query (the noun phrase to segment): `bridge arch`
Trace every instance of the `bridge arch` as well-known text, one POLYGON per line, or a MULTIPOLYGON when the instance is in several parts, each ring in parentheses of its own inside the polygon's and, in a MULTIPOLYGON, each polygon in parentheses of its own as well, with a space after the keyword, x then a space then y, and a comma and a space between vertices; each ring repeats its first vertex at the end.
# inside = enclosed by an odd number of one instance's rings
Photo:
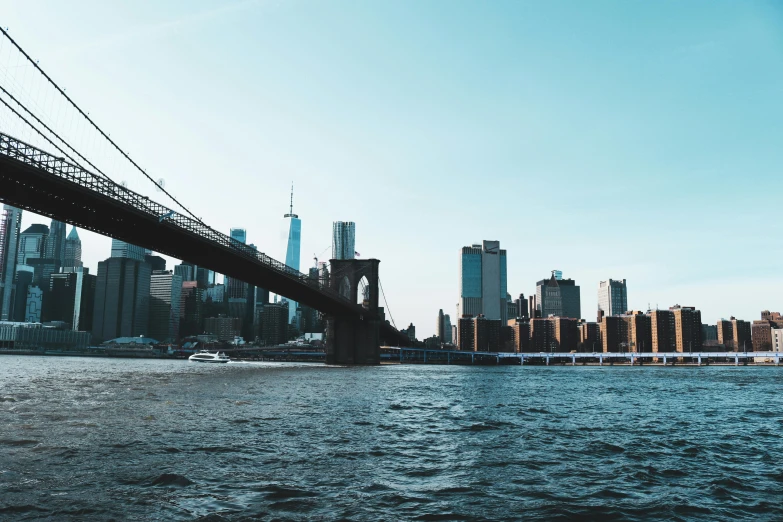
POLYGON ((332 315, 328 317, 326 345, 327 353, 327 364, 380 364, 380 325, 384 323, 383 313, 379 306, 379 259, 347 260, 330 260, 332 274, 337 276, 330 278, 330 288, 343 296, 343 289, 349 288, 348 300, 351 304, 359 303, 367 313, 358 316, 332 315))

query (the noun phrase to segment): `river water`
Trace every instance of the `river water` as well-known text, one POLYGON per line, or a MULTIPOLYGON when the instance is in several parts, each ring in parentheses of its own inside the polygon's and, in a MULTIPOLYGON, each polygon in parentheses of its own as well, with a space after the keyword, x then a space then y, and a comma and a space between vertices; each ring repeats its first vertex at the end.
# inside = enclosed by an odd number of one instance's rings
POLYGON ((348 368, 272 363, 211 365, 172 361, 4 356, 0 358, 0 519, 5 520, 382 520, 482 520, 491 519, 570 520, 783 520, 783 373, 779 368, 545 367, 392 366, 348 368))

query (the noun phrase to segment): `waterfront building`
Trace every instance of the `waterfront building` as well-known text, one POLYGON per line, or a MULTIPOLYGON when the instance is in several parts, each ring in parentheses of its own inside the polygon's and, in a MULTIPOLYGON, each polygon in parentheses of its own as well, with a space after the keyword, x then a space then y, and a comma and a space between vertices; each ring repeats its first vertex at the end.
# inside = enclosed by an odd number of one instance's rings
POLYGON ((219 341, 234 341, 235 337, 239 336, 241 332, 242 321, 240 318, 228 317, 223 315, 216 317, 209 317, 204 319, 204 330, 205 334, 212 335, 219 341))
POLYGON ((627 341, 628 335, 628 324, 622 316, 604 316, 600 324, 600 333, 602 344, 602 351, 605 353, 616 353, 628 351, 628 345, 627 341))
POLYGON ((49 233, 47 238, 44 257, 55 260, 57 269, 66 265, 66 223, 53 219, 50 224, 49 233))
POLYGON ((89 274, 88 268, 82 267, 62 267, 59 273, 52 274, 49 280, 49 288, 43 303, 42 314, 42 321, 46 323, 53 322, 61 322, 66 324, 71 330, 91 332, 94 312, 94 301, 97 283, 97 276, 89 274))
POLYGON ((460 262, 460 298, 458 308, 458 316, 468 315, 475 316, 482 315, 489 320, 500 320, 503 325, 507 323, 507 266, 506 251, 500 248, 499 241, 484 240, 481 245, 476 244, 462 248, 460 262))
POLYGON ((180 337, 182 338, 197 335, 201 332, 201 324, 204 289, 200 287, 196 281, 183 281, 180 296, 180 337))
POLYGON ((733 326, 731 320, 720 319, 717 323, 716 327, 718 344, 726 345, 727 349, 734 350, 733 339, 734 336, 733 331, 733 326))
POLYGON ((444 337, 442 340, 442 342, 449 344, 453 343, 452 330, 452 325, 450 319, 450 314, 445 314, 443 320, 444 327, 443 328, 443 333, 444 337))
POLYGON ((554 329, 555 351, 566 353, 577 350, 578 338, 577 319, 566 317, 553 317, 547 319, 554 323, 554 329))
POLYGON ((474 325, 473 327, 474 337, 473 347, 475 351, 490 352, 499 352, 501 349, 501 320, 488 319, 482 315, 472 318, 474 325))
POLYGON ((65 243, 64 267, 82 267, 83 263, 81 258, 82 252, 81 245, 81 241, 77 231, 76 227, 72 227, 71 231, 66 238, 65 243))
POLYGON ((0 321, 8 321, 11 317, 12 297, 13 297, 20 237, 22 210, 5 204, 0 219, 0 321))
POLYGON ((677 348, 674 313, 670 310, 652 310, 648 312, 651 320, 650 325, 651 330, 652 352, 674 352, 677 348))
POLYGON ((603 311, 603 315, 619 315, 623 314, 628 310, 627 297, 627 292, 626 279, 620 280, 607 279, 609 280, 599 282, 598 293, 598 310, 603 311))
POLYGON ((144 261, 147 251, 145 248, 127 243, 117 239, 112 239, 111 248, 111 258, 125 258, 137 261, 144 261))
POLYGON ((694 351, 700 351, 702 347, 701 338, 701 313, 693 307, 685 307, 676 305, 670 308, 674 315, 675 329, 675 343, 677 352, 686 353, 694 351))
POLYGON ((530 350, 530 324, 528 320, 523 318, 514 318, 508 320, 508 325, 511 329, 511 351, 515 353, 528 353, 530 350))
POLYGON ((595 322, 589 322, 581 321, 577 324, 579 339, 579 346, 578 351, 587 352, 596 352, 602 350, 602 345, 600 339, 600 324, 595 322))
POLYGON ((355 222, 349 222, 337 221, 333 223, 332 252, 332 259, 355 259, 355 222))
POLYGON ((475 334, 473 317, 466 314, 458 319, 458 336, 457 340, 458 344, 458 349, 462 351, 475 351, 475 334))
POLYGON ((702 342, 711 341, 718 341, 717 326, 715 325, 702 324, 702 342))
POLYGON ((149 318, 151 267, 146 262, 126 257, 112 257, 98 263, 98 268, 93 319, 93 338, 97 343, 120 337, 135 337, 146 335, 149 318))
POLYGON ((651 352, 653 343, 652 340, 652 324, 651 316, 639 311, 630 311, 622 316, 626 324, 628 352, 651 352))
POLYGON ((150 281, 149 319, 147 336, 158 340, 164 343, 176 342, 179 338, 179 331, 182 283, 182 278, 171 271, 152 271, 150 281))
POLYGON ((534 318, 530 320, 530 331, 529 348, 532 353, 547 352, 554 352, 556 347, 555 333, 554 329, 555 325, 553 321, 548 318, 534 318))
POLYGON ((537 283, 535 304, 537 313, 536 315, 545 318, 549 316, 567 317, 577 319, 581 318, 580 287, 576 285, 575 281, 571 279, 556 279, 556 271, 552 271, 551 277, 547 280, 542 280, 537 283))
MULTIPOLYGON (((729 350, 742 351, 753 350, 753 345, 751 341, 751 325, 747 321, 739 320, 732 316, 729 320, 722 319, 718 321, 716 326, 718 343, 724 345, 729 350)), ((762 334, 758 341, 760 341, 764 334, 757 329, 757 335, 762 334)))
POLYGON ((762 320, 754 320, 751 326, 751 334, 753 351, 768 351, 772 345, 772 325, 770 321, 762 320))
POLYGON ((772 330, 783 328, 783 316, 779 313, 765 310, 761 312, 761 320, 754 320, 751 326, 752 347, 754 351, 768 351, 773 342, 772 335, 772 330))
POLYGON ((272 303, 265 305, 262 312, 261 335, 262 340, 265 346, 275 346, 283 344, 288 341, 288 319, 289 315, 288 308, 290 301, 283 303, 272 303))
POLYGON ((50 350, 69 351, 86 350, 89 344, 90 336, 89 332, 80 332, 43 325, 39 323, 5 322, 0 322, 0 349, 11 350, 30 350, 42 352, 50 350))
MULTIPOLYGON (((301 233, 301 221, 297 214, 293 214, 293 184, 292 186, 289 212, 284 215, 284 219, 288 221, 288 237, 285 262, 286 265, 297 272, 300 270, 300 255, 301 233)), ((291 324, 294 320, 296 315, 297 303, 289 300, 288 317, 287 324, 291 324)))
POLYGON ((751 324, 747 321, 737 319, 733 317, 731 317, 733 333, 734 335, 733 340, 736 350, 751 351, 753 350, 751 324))
POLYGON ((783 351, 783 328, 772 328, 770 334, 771 341, 770 344, 770 351, 780 352, 783 351))
POLYGON ((19 237, 19 245, 17 255, 17 265, 27 265, 31 259, 37 259, 45 257, 46 244, 49 233, 49 227, 42 224, 33 224, 23 231, 19 237))

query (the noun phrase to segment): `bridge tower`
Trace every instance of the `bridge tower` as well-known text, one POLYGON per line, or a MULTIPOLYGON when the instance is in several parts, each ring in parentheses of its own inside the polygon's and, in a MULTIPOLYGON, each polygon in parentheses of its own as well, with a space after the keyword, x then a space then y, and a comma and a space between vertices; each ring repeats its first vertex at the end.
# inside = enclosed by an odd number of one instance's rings
POLYGON ((327 320, 326 341, 326 364, 376 365, 380 363, 380 341, 379 328, 383 318, 379 308, 379 287, 378 278, 380 261, 376 259, 331 259, 330 288, 357 304, 358 299, 359 285, 364 277, 367 281, 364 305, 367 311, 367 315, 355 316, 330 315, 327 320))

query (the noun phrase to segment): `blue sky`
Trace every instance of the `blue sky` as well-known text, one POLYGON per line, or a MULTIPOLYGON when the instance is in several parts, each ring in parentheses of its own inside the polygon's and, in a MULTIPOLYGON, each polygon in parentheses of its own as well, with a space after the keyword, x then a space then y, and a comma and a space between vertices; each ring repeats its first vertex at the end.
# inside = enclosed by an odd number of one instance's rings
MULTIPOLYGON (((689 305, 702 309, 704 323, 733 315, 752 321, 762 309, 783 309, 780 176, 783 171, 783 5, 774 1, 417 2, 185 1, 156 2, 0 1, 0 23, 138 161, 209 224, 227 232, 232 225, 248 228, 248 240, 279 259, 285 258, 283 221, 291 182, 295 183, 295 210, 302 219, 302 268, 311 266, 313 253, 327 259, 332 220, 355 220, 359 253, 381 259, 381 277, 397 326, 415 323, 420 339, 434 333, 438 308, 454 316, 458 293, 459 247, 493 238, 508 250, 509 292, 530 294, 551 269, 560 269, 582 287, 582 316, 594 321, 598 280, 628 278, 629 307, 689 305)), ((92 267, 109 255, 109 240, 84 232, 85 261, 92 267)), ((128 171, 115 174, 108 165, 106 172, 163 203, 162 195, 128 171)))

